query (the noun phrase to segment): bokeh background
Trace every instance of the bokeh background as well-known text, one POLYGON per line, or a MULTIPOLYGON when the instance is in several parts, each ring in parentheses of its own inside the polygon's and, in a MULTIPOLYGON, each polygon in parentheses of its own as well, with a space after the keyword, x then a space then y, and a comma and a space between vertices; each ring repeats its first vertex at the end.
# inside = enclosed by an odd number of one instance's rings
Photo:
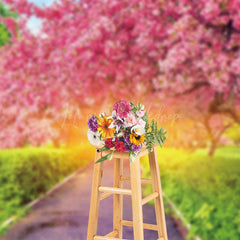
MULTIPOLYGON (((66 176, 92 161, 94 156, 94 148, 87 142, 87 120, 92 114, 109 113, 114 102, 123 99, 144 104, 150 119, 154 118, 168 131, 166 143, 162 149, 158 149, 159 160, 166 212, 179 219, 189 228, 188 239, 198 235, 205 240, 239 240, 240 234, 240 85, 240 0, 202 0, 196 1, 186 0, 170 1, 158 0, 133 0, 129 1, 103 0, 30 0, 6 0, 0 2, 0 183, 0 230, 3 236, 6 232, 5 221, 14 215, 20 217, 26 213, 25 205, 41 195, 66 176)), ((149 176, 149 169, 144 159, 142 163, 144 175, 149 176)), ((146 195, 151 189, 145 189, 146 195)))

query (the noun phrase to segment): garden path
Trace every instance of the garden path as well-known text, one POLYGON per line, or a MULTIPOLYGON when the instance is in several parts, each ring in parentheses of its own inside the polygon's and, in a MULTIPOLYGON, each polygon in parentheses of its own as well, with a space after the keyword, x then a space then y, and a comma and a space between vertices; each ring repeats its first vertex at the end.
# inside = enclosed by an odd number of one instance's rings
MULTIPOLYGON (((6 236, 6 240, 86 240, 91 191, 93 164, 91 164, 83 169, 81 169, 68 181, 45 197, 35 205, 30 213, 29 213, 15 224, 8 232, 6 236)), ((112 196, 100 202, 100 206, 98 232, 99 235, 104 235, 112 231, 112 196)), ((176 224, 171 217, 166 217, 169 240, 183 240, 177 228, 176 224)), ((112 164, 109 160, 104 165, 103 185, 112 186, 112 164)), ((144 222, 155 224, 155 217, 154 208, 148 205, 145 205, 143 210, 144 218, 144 222)), ((129 220, 131 219, 131 198, 127 196, 124 196, 124 211, 123 215, 124 219, 129 220)), ((123 227, 123 237, 127 239, 133 239, 132 227, 123 227)), ((157 232, 148 230, 145 230, 145 239, 149 240, 153 240, 157 239, 157 232)), ((128 162, 124 160, 124 169, 128 169, 128 162)))

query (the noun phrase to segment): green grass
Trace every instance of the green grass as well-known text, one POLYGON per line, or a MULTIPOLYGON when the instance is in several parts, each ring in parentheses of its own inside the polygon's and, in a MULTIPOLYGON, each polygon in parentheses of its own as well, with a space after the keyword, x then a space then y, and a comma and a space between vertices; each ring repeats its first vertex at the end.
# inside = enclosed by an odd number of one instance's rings
MULTIPOLYGON (((240 230, 240 149, 232 147, 225 147, 217 150, 215 155, 211 158, 207 156, 207 150, 201 149, 193 153, 185 151, 168 148, 158 149, 158 153, 161 176, 163 190, 166 194, 175 204, 182 213, 187 221, 191 223, 189 238, 190 239, 195 235, 199 235, 205 240, 240 240, 240 230)), ((144 168, 144 175, 149 178, 150 175, 148 165, 145 158, 143 162, 144 168)), ((151 187, 147 187, 144 194, 149 194, 151 187)), ((168 206, 166 203, 166 211, 169 212, 168 206)))
MULTIPOLYGON (((42 195, 54 185, 65 177, 73 172, 94 158, 94 150, 86 155, 86 145, 82 144, 77 148, 69 150, 65 149, 43 148, 32 148, 12 149, 0 150, 0 225, 12 215, 21 216, 26 212, 27 208, 23 207, 28 203, 42 195)), ((6 232, 6 228, 1 228, 0 233, 2 235, 6 232)))

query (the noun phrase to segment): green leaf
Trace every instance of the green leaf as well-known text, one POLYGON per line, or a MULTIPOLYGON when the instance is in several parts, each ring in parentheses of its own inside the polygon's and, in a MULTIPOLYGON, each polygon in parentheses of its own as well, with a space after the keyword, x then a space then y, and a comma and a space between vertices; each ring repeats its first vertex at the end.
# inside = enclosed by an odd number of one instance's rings
POLYGON ((162 147, 161 143, 161 139, 157 134, 155 137, 155 142, 161 147, 162 147))
POLYGON ((108 154, 96 161, 95 164, 106 160, 111 160, 112 158, 113 152, 112 152, 108 154))
POLYGON ((154 126, 154 120, 152 120, 150 124, 150 126, 153 132, 154 126))
POLYGON ((131 111, 136 115, 137 110, 138 112, 138 107, 134 105, 133 104, 131 111))
POLYGON ((148 125, 148 120, 147 111, 145 111, 145 113, 143 117, 142 118, 148 125))
POLYGON ((145 132, 148 132, 149 128, 149 125, 147 113, 145 111, 145 116, 144 114, 143 119, 146 123, 145 128, 145 132))
POLYGON ((100 152, 105 151, 111 149, 109 148, 105 145, 106 146, 104 146, 99 150, 97 151, 100 152))
POLYGON ((140 102, 137 101, 137 109, 140 110, 140 102))

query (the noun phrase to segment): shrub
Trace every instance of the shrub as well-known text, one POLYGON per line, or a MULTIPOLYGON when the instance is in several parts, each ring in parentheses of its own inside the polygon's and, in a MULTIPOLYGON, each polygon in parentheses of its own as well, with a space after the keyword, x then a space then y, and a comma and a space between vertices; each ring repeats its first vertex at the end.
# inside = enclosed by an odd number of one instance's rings
POLYGON ((94 159, 94 151, 90 152, 86 157, 85 150, 86 146, 84 144, 77 148, 68 150, 66 149, 42 148, 34 148, 12 149, 0 150, 0 206, 0 224, 10 216, 21 211, 21 207, 43 194, 63 178, 87 163, 90 160, 94 159))
POLYGON ((228 137, 233 140, 233 141, 238 147, 240 144, 240 128, 239 124, 235 124, 230 128, 229 128, 225 134, 228 137))
MULTIPOLYGON (((225 147, 217 150, 215 155, 211 158, 207 156, 206 150, 199 150, 194 153, 168 148, 158 149, 159 163, 163 190, 166 194, 176 205, 185 217, 187 221, 191 223, 189 238, 191 238, 195 235, 199 235, 205 240, 221 240, 230 239, 235 240, 239 239, 240 230, 239 226, 240 220, 240 149, 225 147)), ((150 174, 149 169, 145 158, 143 163, 144 167, 145 176, 149 178, 150 174)), ((149 194, 150 188, 148 186, 145 193, 149 194)))

